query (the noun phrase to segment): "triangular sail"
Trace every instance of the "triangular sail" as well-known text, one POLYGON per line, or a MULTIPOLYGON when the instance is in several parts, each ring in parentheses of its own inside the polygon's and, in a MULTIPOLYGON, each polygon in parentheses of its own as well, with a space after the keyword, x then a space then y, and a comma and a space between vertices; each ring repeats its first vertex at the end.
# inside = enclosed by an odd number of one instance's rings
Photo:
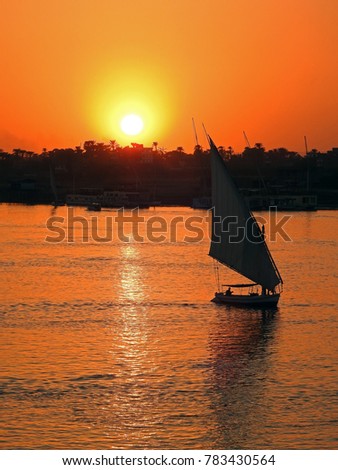
POLYGON ((212 187, 213 219, 212 224, 212 237, 209 254, 215 259, 263 287, 272 291, 282 281, 274 262, 264 240, 264 236, 261 231, 256 220, 249 210, 244 199, 227 170, 226 166, 215 145, 209 136, 211 151, 212 187))

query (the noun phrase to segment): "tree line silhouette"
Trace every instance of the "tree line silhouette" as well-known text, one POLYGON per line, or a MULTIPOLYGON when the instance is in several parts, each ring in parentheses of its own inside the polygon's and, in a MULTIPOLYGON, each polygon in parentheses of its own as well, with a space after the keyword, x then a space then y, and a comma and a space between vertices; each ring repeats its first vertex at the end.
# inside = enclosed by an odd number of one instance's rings
MULTIPOLYGON (((192 198, 210 195, 210 151, 197 144, 192 153, 187 153, 181 145, 173 150, 168 151, 160 147, 158 142, 153 142, 151 147, 145 147, 141 144, 133 143, 129 146, 121 147, 115 140, 105 143, 88 140, 81 146, 48 150, 44 148, 41 153, 37 153, 17 148, 10 153, 0 150, 0 197, 2 202, 38 202, 47 203, 54 199, 51 182, 51 173, 60 199, 65 199, 67 194, 110 190, 139 192, 160 201, 164 204, 191 204, 192 198)), ((313 149, 304 156, 284 148, 266 150, 261 143, 257 143, 252 147, 248 146, 240 153, 235 153, 232 147, 219 146, 219 152, 226 161, 230 172, 242 190, 265 191, 271 193, 284 192, 317 194, 319 202, 324 205, 337 206, 338 198, 336 183, 338 175, 338 148, 324 153, 313 149)))

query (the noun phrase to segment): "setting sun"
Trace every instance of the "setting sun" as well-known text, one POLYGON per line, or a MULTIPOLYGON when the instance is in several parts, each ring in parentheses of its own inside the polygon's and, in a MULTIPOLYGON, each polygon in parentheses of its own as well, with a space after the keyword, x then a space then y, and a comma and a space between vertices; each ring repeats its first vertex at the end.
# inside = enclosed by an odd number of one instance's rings
POLYGON ((123 132, 128 135, 138 135, 143 129, 144 125, 142 120, 140 116, 133 114, 129 114, 124 117, 120 122, 120 126, 123 132))
POLYGON ((243 0, 236 2, 198 2, 191 0, 183 2, 161 2, 150 0, 130 3, 102 0, 102 9, 94 1, 74 2, 63 0, 48 2, 13 0, 7 1, 0 18, 2 36, 6 43, 2 57, 3 72, 1 78, 0 148, 7 151, 17 148, 38 152, 42 149, 71 148, 87 140, 104 141, 116 140, 119 145, 126 146, 133 140, 148 146, 155 141, 168 150, 182 146, 185 151, 192 151, 196 142, 190 119, 195 117, 199 142, 206 149, 208 145, 200 124, 204 122, 218 145, 230 146, 239 152, 247 145, 242 133, 244 128, 251 143, 260 142, 267 148, 285 148, 304 153, 304 134, 308 137, 309 149, 327 150, 337 146, 337 63, 336 58, 338 1, 305 0, 280 2, 243 0), (143 128, 126 125, 122 130, 122 120, 129 114, 140 116, 143 128), (154 26, 162 25, 154 34, 154 26), (112 23, 112 18, 124 20, 112 23), (203 55, 203 66, 199 65, 203 55))

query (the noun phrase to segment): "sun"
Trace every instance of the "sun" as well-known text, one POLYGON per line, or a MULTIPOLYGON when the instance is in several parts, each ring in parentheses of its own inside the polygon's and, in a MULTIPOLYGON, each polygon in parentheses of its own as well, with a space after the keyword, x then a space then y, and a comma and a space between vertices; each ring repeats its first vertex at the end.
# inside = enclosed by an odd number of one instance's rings
POLYGON ((120 126, 123 132, 128 135, 137 135, 143 130, 144 126, 144 125, 143 121, 141 117, 135 114, 130 114, 123 117, 120 123, 120 126))

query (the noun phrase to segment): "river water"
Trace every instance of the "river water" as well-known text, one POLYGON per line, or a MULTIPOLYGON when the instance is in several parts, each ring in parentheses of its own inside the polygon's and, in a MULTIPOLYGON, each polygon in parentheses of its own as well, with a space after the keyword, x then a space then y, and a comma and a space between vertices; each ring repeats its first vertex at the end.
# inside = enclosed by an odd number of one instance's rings
MULTIPOLYGON (((189 243, 182 239, 182 223, 177 223, 178 234, 157 243, 146 238, 140 243, 137 234, 127 243, 117 238, 104 242, 94 241, 89 232, 83 241, 81 221, 74 222, 73 241, 45 242, 51 234, 45 223, 51 217, 66 217, 67 207, 30 206, 1 204, 0 209, 0 264, 1 282, 0 305, 1 358, 0 373, 0 449, 337 449, 337 255, 338 211, 294 213, 284 228, 292 241, 287 241, 278 235, 269 245, 284 280, 284 289, 277 311, 250 310, 216 305, 210 301, 215 291, 214 265, 208 254, 208 237, 189 243)), ((157 208, 141 211, 146 218, 155 217, 154 226, 169 227, 174 217, 205 217, 207 212, 181 208, 157 208)), ((87 219, 97 218, 100 229, 108 218, 116 215, 116 211, 88 212, 82 208, 76 208, 73 215, 87 219)), ((226 282, 236 280, 231 271, 226 271, 226 282)))

